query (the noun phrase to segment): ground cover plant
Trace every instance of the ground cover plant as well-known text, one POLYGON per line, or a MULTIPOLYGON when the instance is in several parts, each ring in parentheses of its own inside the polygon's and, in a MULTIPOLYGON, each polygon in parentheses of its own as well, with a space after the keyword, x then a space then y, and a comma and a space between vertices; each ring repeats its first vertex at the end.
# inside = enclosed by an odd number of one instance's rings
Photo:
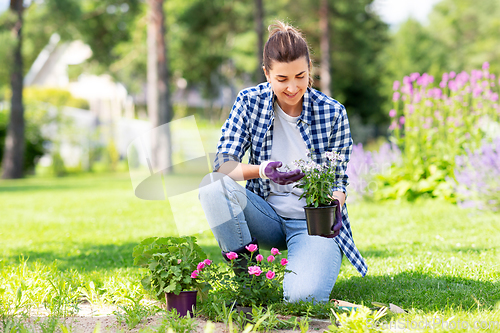
MULTIPOLYGON (((142 201, 134 197, 128 174, 99 174, 62 178, 32 178, 15 181, 0 181, 0 244, 0 318, 3 326, 12 323, 14 310, 19 315, 28 315, 37 311, 59 318, 77 313, 82 304, 132 306, 129 299, 152 298, 140 285, 143 270, 133 265, 132 249, 145 238, 155 236, 176 236, 175 226, 166 201, 142 201)), ((446 201, 420 199, 414 202, 390 201, 380 203, 360 201, 348 206, 356 243, 369 265, 368 275, 362 279, 345 260, 331 297, 372 307, 372 302, 393 303, 408 311, 405 315, 389 314, 380 319, 394 322, 402 326, 425 321, 450 327, 459 320, 471 325, 477 322, 491 332, 497 331, 500 314, 500 247, 500 213, 461 208, 446 201)), ((262 330, 264 321, 291 320, 281 327, 293 328, 293 317, 330 318, 337 321, 329 307, 307 304, 275 305, 259 326, 262 330), (277 313, 289 317, 273 319, 277 313)), ((216 242, 209 232, 197 236, 200 245, 215 264, 223 262, 216 242)), ((350 318, 348 312, 343 318, 339 312, 339 319, 354 321, 353 327, 374 317, 360 315, 350 318)), ((226 316, 227 323, 243 331, 245 326, 239 328, 236 315, 226 316)), ((146 329, 144 321, 137 325, 137 329, 146 329)), ((262 319, 267 313, 263 310, 258 318, 262 319)), ((128 330, 124 323, 118 330, 128 330)))

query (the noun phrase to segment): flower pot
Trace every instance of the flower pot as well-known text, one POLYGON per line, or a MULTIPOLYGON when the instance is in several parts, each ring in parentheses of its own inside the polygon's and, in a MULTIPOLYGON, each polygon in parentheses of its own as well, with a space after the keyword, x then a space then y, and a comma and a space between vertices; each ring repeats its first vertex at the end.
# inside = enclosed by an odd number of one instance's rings
POLYGON ((334 231, 332 230, 336 220, 336 211, 337 205, 330 206, 310 207, 304 206, 305 211, 308 231, 308 235, 313 235, 328 236, 333 235, 334 231))
POLYGON ((245 316, 247 320, 252 320, 253 317, 252 312, 252 307, 250 306, 251 307, 236 305, 236 311, 239 313, 243 313, 245 316))
POLYGON ((189 311, 191 316, 193 316, 193 312, 196 305, 196 301, 197 291, 194 291, 181 291, 179 295, 175 295, 174 293, 166 293, 166 297, 167 311, 171 311, 174 307, 181 316, 186 316, 189 311))

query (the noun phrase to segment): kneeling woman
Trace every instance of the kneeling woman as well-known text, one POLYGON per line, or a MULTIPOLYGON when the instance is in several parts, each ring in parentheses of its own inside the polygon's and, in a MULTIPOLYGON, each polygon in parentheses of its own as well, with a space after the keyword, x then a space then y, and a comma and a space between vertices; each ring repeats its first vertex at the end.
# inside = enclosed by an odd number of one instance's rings
POLYGON ((240 91, 228 118, 222 128, 222 135, 218 144, 215 160, 214 173, 208 175, 208 185, 200 187, 200 200, 213 233, 223 253, 228 252, 245 253, 247 244, 258 242, 260 247, 266 249, 276 248, 288 250, 288 269, 294 272, 284 275, 284 299, 289 302, 304 301, 327 302, 340 270, 342 255, 346 257, 363 276, 367 273, 367 265, 354 244, 345 203, 346 195, 347 177, 345 173, 352 149, 352 142, 346 110, 339 102, 311 88, 311 60, 307 43, 299 31, 288 25, 279 22, 269 27, 270 35, 264 47, 264 71, 268 82, 240 91), (342 227, 338 236, 331 238, 308 235, 304 210, 305 198, 299 200, 302 190, 293 186, 303 175, 299 170, 284 172, 277 169, 283 166, 291 167, 294 160, 307 159, 307 153, 312 150, 324 157, 324 152, 337 152, 343 158, 336 184, 332 184, 332 195, 342 206, 342 227), (242 163, 243 156, 249 150, 248 164, 242 163), (246 189, 235 181, 247 180, 246 189))

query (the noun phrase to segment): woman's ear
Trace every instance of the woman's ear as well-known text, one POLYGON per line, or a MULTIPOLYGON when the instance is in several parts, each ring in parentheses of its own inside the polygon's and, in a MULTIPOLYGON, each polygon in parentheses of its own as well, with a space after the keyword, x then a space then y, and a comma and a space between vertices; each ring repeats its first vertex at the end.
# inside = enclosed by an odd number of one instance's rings
POLYGON ((262 66, 263 71, 268 82, 270 82, 270 78, 266 69, 265 66, 262 66))

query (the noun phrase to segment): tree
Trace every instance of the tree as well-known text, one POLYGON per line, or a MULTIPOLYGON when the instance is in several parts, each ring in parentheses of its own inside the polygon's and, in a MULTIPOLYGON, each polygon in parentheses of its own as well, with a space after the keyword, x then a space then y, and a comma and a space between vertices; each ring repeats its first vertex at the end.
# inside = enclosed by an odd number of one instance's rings
POLYGON ((24 117, 24 110, 22 93, 23 89, 23 61, 21 53, 22 47, 22 39, 23 13, 24 9, 22 0, 11 0, 10 5, 10 9, 14 11, 17 15, 17 21, 14 26, 12 33, 16 36, 17 42, 14 51, 14 64, 11 75, 11 83, 12 91, 10 119, 5 142, 4 155, 2 161, 3 174, 1 178, 8 179, 23 178, 24 147, 25 146, 24 133, 25 128, 24 117))
POLYGON ((320 77, 321 90, 325 95, 331 96, 330 86, 331 82, 330 63, 330 40, 329 17, 329 7, 328 0, 321 0, 320 7, 320 11, 319 15, 320 19, 319 26, 320 24, 320 48, 321 54, 320 77))
POLYGON ((266 80, 264 73, 261 67, 263 64, 263 58, 264 36, 264 28, 263 24, 264 16, 264 11, 263 7, 262 0, 255 0, 255 29, 257 37, 257 47, 258 63, 256 76, 257 82, 265 82, 266 80))
MULTIPOLYGON (((152 155, 155 168, 161 167, 172 167, 170 136, 169 126, 162 126, 160 130, 154 130, 162 125, 166 124, 172 119, 173 113, 170 99, 167 48, 165 37, 166 32, 165 25, 164 0, 148 0, 149 6, 148 36, 147 34, 148 46, 148 113, 151 124, 153 128, 152 137, 152 155)), ((169 168, 169 172, 173 169, 169 168)))

